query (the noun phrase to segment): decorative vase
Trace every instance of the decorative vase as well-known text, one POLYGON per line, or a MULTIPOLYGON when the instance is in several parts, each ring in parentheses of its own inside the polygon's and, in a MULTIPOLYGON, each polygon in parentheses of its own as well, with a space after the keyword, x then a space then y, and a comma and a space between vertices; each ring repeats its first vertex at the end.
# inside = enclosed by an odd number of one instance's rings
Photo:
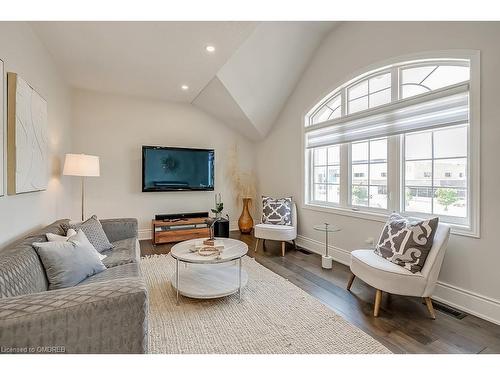
POLYGON ((243 198, 243 208, 240 218, 239 216, 238 224, 240 232, 246 234, 250 233, 253 227, 254 223, 249 211, 249 205, 251 201, 251 198, 243 198))

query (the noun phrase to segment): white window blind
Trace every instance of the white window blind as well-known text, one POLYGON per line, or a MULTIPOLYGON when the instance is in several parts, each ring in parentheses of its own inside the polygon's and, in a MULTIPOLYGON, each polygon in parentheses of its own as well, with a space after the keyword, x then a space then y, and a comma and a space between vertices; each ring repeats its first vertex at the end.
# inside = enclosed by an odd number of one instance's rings
POLYGON ((388 136, 469 123, 469 83, 456 85, 408 99, 402 100, 362 113, 310 126, 306 130, 306 148, 319 147, 388 136))

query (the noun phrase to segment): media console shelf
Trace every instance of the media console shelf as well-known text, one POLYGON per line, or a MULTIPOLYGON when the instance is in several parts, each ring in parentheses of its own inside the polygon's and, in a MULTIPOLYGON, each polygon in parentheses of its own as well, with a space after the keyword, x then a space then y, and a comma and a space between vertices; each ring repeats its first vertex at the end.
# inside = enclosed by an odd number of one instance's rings
POLYGON ((153 237, 152 241, 154 245, 166 243, 185 241, 189 239, 209 237, 209 230, 205 221, 208 217, 197 217, 193 218, 185 218, 178 220, 152 220, 153 237))

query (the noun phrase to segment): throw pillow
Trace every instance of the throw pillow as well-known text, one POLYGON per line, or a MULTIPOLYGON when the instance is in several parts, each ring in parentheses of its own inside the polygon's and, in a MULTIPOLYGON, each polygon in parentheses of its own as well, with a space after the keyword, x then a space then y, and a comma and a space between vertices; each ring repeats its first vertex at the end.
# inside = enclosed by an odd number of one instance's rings
MULTIPOLYGON (((50 242, 67 241, 73 236, 77 234, 77 232, 73 229, 69 229, 66 234, 66 236, 63 236, 51 233, 46 233, 47 240, 50 242)), ((107 255, 104 255, 98 252, 97 251, 93 245, 89 243, 94 249, 98 255, 98 256, 101 261, 107 257, 107 255)))
POLYGON ((376 254, 414 273, 421 271, 432 246, 435 233, 437 229, 439 218, 435 218, 413 222, 397 214, 391 214, 382 231, 382 233, 375 249, 376 254))
POLYGON ((73 236, 78 233, 73 229, 69 229, 66 234, 66 236, 59 235, 51 233, 46 233, 46 235, 47 241, 52 242, 63 241, 67 241, 69 237, 73 236))
POLYGON ((73 224, 70 223, 66 224, 62 224, 63 229, 66 230, 72 229, 76 230, 81 229, 98 252, 101 252, 113 248, 113 245, 109 241, 103 229, 101 224, 96 215, 93 215, 92 217, 81 223, 73 224))
POLYGON ((262 196, 262 203, 263 207, 262 216, 262 223, 266 224, 287 225, 292 225, 292 198, 280 198, 276 199, 266 196, 262 196))
POLYGON ((74 286, 89 277, 107 269, 98 256, 97 252, 86 237, 82 230, 78 230, 77 234, 65 241, 33 243, 33 246, 37 252, 44 266, 49 283, 49 289, 59 289, 74 286))

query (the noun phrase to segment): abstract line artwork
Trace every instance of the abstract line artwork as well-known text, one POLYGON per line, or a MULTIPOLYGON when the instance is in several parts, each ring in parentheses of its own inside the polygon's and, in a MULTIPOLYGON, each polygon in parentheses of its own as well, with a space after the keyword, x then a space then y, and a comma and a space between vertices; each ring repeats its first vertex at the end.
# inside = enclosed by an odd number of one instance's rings
POLYGON ((4 89, 4 67, 3 62, 4 61, 0 60, 0 196, 4 196, 4 136, 4 99, 3 95, 4 89))
POLYGON ((27 82, 15 73, 7 73, 8 90, 7 111, 7 149, 8 155, 7 162, 8 182, 7 191, 9 195, 45 190, 48 183, 48 169, 49 165, 48 154, 47 103, 27 82))

